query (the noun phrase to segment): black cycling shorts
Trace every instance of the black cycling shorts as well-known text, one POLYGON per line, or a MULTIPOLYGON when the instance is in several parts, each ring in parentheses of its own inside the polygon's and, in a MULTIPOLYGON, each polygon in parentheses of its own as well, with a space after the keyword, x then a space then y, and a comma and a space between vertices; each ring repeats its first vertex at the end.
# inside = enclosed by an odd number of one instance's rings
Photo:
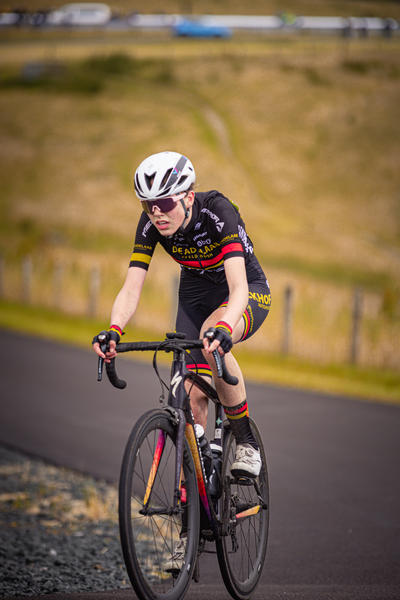
MULTIPOLYGON (((227 304, 229 296, 229 289, 227 283, 216 283, 196 277, 181 279, 178 310, 176 322, 176 331, 186 333, 186 339, 198 339, 204 321, 218 308, 227 304)), ((249 283, 249 301, 243 316, 245 326, 244 333, 240 341, 248 339, 259 329, 268 314, 271 303, 271 296, 268 281, 249 283)), ((195 349, 190 352, 191 359, 187 358, 187 365, 189 369, 198 370, 199 374, 211 377, 212 373, 202 354, 201 350, 195 349)))

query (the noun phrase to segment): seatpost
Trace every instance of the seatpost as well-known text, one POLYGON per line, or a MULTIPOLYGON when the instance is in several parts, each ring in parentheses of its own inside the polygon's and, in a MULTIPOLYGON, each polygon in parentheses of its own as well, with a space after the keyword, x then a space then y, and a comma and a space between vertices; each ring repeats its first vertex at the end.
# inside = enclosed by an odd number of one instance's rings
POLYGON ((214 439, 210 443, 213 459, 213 470, 209 479, 209 488, 210 494, 213 500, 218 500, 222 493, 222 481, 221 483, 222 465, 223 435, 224 429, 223 430, 224 413, 223 406, 219 403, 215 403, 214 439))
POLYGON ((215 403, 215 421, 214 438, 213 442, 221 447, 221 451, 222 453, 223 441, 223 431, 224 411, 223 407, 221 403, 215 403))

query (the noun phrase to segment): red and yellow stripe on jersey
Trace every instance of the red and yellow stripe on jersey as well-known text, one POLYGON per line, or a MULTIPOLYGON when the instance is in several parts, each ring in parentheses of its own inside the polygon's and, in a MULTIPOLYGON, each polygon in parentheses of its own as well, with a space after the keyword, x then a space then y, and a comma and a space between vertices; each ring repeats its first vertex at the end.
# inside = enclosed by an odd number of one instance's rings
POLYGON ((243 249, 240 242, 233 242, 225 245, 220 249, 216 255, 209 258, 203 259, 201 253, 196 253, 193 260, 183 260, 180 256, 175 253, 171 254, 175 261, 185 267, 203 270, 214 269, 222 266, 226 259, 233 256, 243 256, 243 249))

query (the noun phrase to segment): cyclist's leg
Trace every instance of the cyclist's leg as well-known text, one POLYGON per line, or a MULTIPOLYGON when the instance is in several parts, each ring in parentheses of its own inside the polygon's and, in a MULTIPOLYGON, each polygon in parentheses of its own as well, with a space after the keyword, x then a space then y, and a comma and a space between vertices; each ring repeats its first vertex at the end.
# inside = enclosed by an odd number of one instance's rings
MULTIPOLYGON (((195 278, 182 275, 179 294, 179 301, 176 330, 185 332, 188 339, 203 337, 205 331, 222 319, 225 312, 229 291, 226 283, 215 284, 195 278)), ((216 376, 216 369, 213 357, 196 349, 191 354, 192 360, 188 367, 196 369, 196 364, 199 373, 205 377, 214 376, 215 385, 225 407, 236 407, 247 399, 244 381, 239 365, 231 352, 225 356, 226 364, 230 373, 239 379, 239 384, 235 386, 230 386, 216 376)), ((234 329, 232 336, 234 344, 249 338, 258 330, 268 313, 270 302, 270 292, 267 280, 249 284, 249 301, 242 318, 234 329)), ((191 395, 191 403, 196 423, 206 427, 208 408, 208 401, 205 395, 197 388, 193 388, 191 395)), ((241 409, 246 410, 245 404, 241 409)))
MULTIPOLYGON (((231 424, 232 432, 235 437, 238 446, 236 460, 232 466, 232 474, 254 477, 258 475, 261 466, 261 462, 258 445, 251 431, 245 386, 242 373, 238 364, 230 351, 225 357, 228 370, 240 380, 237 386, 229 386, 221 379, 214 377, 215 384, 226 414, 231 424)), ((249 301, 242 318, 232 333, 233 342, 236 343, 250 337, 255 333, 267 316, 271 300, 269 288, 267 281, 264 281, 249 285, 249 301)), ((209 328, 215 326, 218 321, 223 320, 223 316, 226 309, 227 301, 226 301, 207 318, 203 326, 201 335, 209 328)), ((209 355, 204 353, 207 357, 214 374, 216 369, 215 362, 209 355)))
MULTIPOLYGON (((220 378, 217 377, 214 358, 204 351, 202 351, 203 356, 209 363, 214 379, 214 383, 222 403, 225 406, 235 406, 242 401, 246 396, 245 384, 239 364, 231 352, 225 354, 225 360, 228 371, 234 376, 238 377, 239 383, 235 386, 229 385, 220 378)), ((204 322, 200 334, 200 338, 204 337, 204 333, 211 327, 215 327, 218 322, 222 320, 226 309, 226 304, 216 309, 204 322)), ((241 319, 237 326, 233 329, 232 338, 234 344, 240 341, 244 333, 245 328, 243 319, 241 319)))
MULTIPOLYGON (((214 359, 211 360, 209 353, 207 356, 214 373, 214 383, 227 418, 231 425, 232 433, 236 441, 237 448, 236 459, 232 464, 232 476, 257 477, 260 471, 261 463, 258 445, 252 433, 250 423, 245 384, 241 370, 233 355, 230 351, 225 356, 226 365, 230 373, 238 378, 239 382, 236 386, 231 386, 216 376, 214 359)), ((222 319, 226 308, 220 306, 206 321, 204 325, 204 331, 213 326, 222 319)), ((234 341, 240 340, 244 333, 244 323, 242 318, 241 321, 231 334, 234 341)))

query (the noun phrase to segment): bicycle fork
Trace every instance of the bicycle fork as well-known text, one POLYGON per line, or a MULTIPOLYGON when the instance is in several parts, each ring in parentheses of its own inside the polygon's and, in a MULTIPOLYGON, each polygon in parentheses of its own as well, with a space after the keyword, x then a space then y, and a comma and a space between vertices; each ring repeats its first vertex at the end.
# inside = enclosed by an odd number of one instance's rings
POLYGON ((158 434, 158 438, 148 479, 143 503, 143 508, 139 513, 148 515, 153 514, 167 514, 165 513, 176 514, 181 512, 180 504, 183 499, 181 486, 183 457, 183 443, 185 427, 185 418, 182 410, 172 409, 168 408, 172 415, 171 418, 177 427, 176 452, 174 487, 174 497, 172 506, 168 510, 164 509, 154 509, 149 508, 153 487, 158 471, 164 450, 166 439, 166 435, 164 431, 160 430, 158 434))

